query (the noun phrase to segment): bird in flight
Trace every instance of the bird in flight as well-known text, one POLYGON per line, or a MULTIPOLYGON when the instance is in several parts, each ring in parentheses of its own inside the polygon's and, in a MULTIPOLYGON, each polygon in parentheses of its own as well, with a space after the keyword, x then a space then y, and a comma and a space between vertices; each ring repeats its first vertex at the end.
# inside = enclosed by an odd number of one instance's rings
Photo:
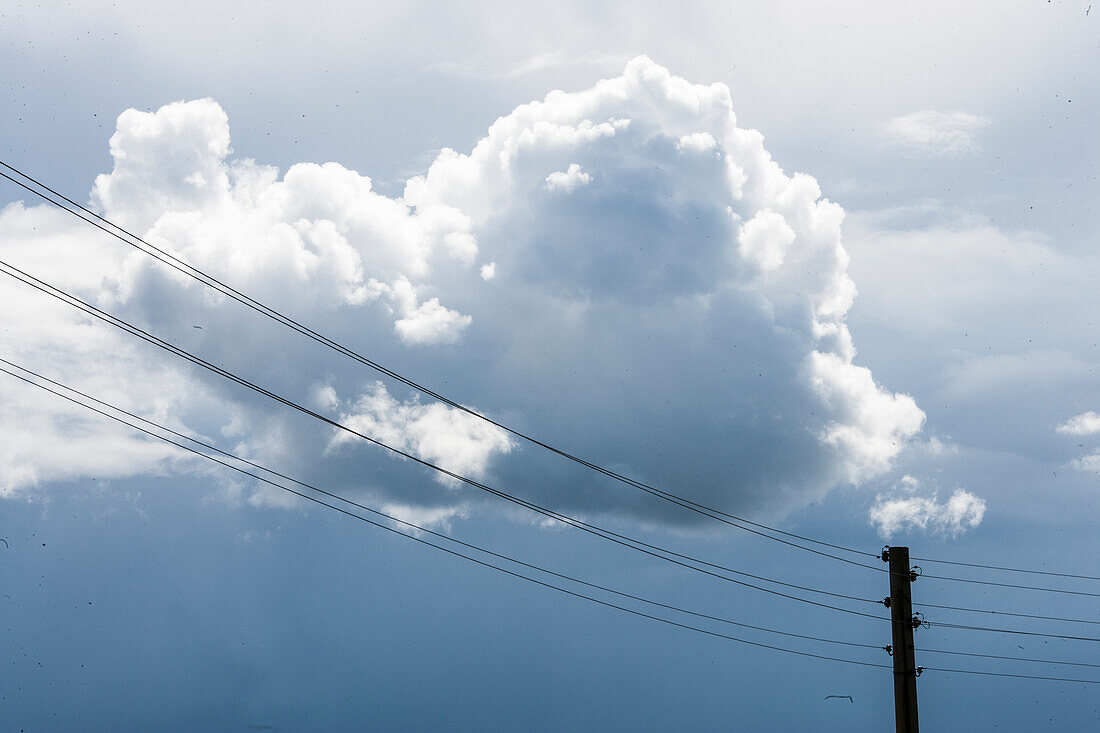
POLYGON ((854 703, 852 696, 848 695, 827 695, 824 699, 826 700, 834 698, 839 699, 848 699, 850 703, 854 703))

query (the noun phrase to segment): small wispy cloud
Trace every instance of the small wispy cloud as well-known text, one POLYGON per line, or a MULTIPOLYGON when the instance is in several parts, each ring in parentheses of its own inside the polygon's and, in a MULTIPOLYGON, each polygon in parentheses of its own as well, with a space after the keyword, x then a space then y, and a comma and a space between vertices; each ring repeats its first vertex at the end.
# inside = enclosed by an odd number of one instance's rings
MULTIPOLYGON (((1091 436, 1100 434, 1100 414, 1093 411, 1086 411, 1071 418, 1056 427, 1056 432, 1067 435, 1082 436, 1091 436)), ((1078 470, 1093 473, 1100 473, 1100 451, 1093 452, 1071 461, 1069 465, 1078 470)))
POLYGON ((886 143, 912 153, 942 157, 955 157, 974 154, 980 150, 977 138, 979 133, 992 123, 989 118, 967 112, 924 110, 893 118, 884 125, 883 132, 886 143))
POLYGON ((630 56, 610 54, 595 51, 575 52, 564 50, 557 50, 536 54, 511 64, 479 58, 474 58, 458 61, 448 61, 431 65, 428 69, 446 75, 472 79, 517 79, 528 75, 551 70, 572 67, 587 67, 609 71, 620 69, 629 60, 630 56))
POLYGON ((925 496, 917 495, 919 480, 907 475, 900 480, 891 496, 879 495, 869 513, 870 522, 882 537, 888 539, 897 532, 904 529, 925 531, 954 537, 980 525, 986 510, 986 501, 963 489, 958 489, 944 502, 939 501, 935 492, 925 496))
POLYGON ((572 53, 560 50, 534 55, 524 60, 507 71, 506 78, 516 78, 530 74, 557 68, 572 66, 607 67, 619 67, 625 64, 629 57, 609 54, 593 51, 578 53, 572 53))
POLYGON ((1093 411, 1087 411, 1071 418, 1056 428, 1057 433, 1082 436, 1100 433, 1100 415, 1093 411))
POLYGON ((469 516, 468 507, 464 505, 450 506, 420 507, 397 503, 388 503, 383 506, 382 511, 394 519, 388 523, 392 526, 411 535, 419 537, 423 535, 425 529, 438 529, 446 532, 450 532, 452 519, 463 519, 469 516))
POLYGON ((1071 465, 1078 470, 1095 473, 1100 473, 1100 452, 1095 452, 1081 458, 1073 460, 1071 465))

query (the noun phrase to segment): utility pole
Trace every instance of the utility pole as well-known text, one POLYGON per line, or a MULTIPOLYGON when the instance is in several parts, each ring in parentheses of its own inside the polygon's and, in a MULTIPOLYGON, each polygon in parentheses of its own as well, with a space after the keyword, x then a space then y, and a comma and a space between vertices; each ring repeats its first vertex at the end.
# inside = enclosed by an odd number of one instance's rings
POLYGON ((892 646, 896 729, 897 733, 918 733, 918 719, 916 679, 920 671, 915 662, 913 631, 920 623, 920 619, 912 614, 911 582, 917 575, 909 566, 909 547, 888 547, 883 549, 882 560, 889 563, 890 595, 886 604, 891 609, 892 631, 892 646))

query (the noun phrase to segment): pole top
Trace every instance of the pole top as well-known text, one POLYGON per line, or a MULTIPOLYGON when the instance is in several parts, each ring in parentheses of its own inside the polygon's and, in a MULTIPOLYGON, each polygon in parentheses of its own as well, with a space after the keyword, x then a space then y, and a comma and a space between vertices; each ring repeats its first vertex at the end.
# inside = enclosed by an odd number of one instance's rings
POLYGON ((892 552, 903 554, 908 558, 909 546, 895 546, 883 545, 880 556, 883 562, 889 562, 891 553, 892 552))

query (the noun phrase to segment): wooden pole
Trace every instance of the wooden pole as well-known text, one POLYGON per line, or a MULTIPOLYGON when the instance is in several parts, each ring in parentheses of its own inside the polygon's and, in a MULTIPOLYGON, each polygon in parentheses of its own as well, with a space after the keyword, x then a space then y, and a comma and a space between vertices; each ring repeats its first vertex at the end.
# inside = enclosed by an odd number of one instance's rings
POLYGON ((911 586, 911 572, 908 547, 888 547, 885 559, 889 562, 890 585, 890 606, 892 622, 892 644, 896 729, 897 733, 918 733, 918 717, 916 684, 917 672, 913 636, 915 624, 912 609, 911 586))

